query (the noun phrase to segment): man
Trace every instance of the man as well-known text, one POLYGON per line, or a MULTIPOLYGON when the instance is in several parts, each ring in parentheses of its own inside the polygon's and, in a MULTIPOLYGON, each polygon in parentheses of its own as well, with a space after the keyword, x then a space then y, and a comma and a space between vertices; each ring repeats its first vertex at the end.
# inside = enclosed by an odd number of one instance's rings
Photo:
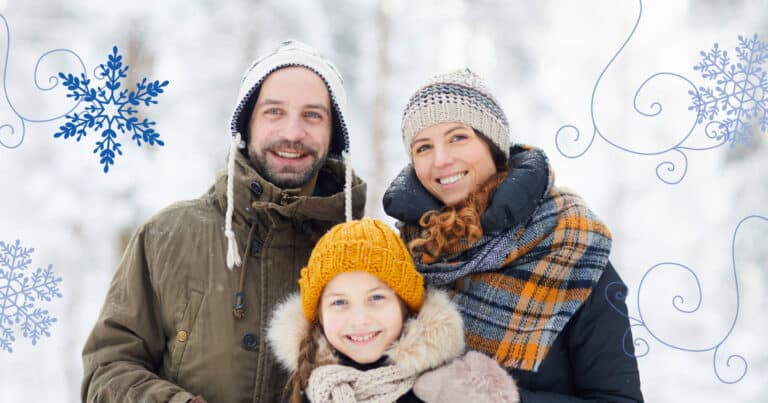
POLYGON ((353 215, 361 218, 365 199, 365 183, 351 173, 350 163, 342 163, 341 154, 348 152, 348 135, 345 122, 346 100, 341 78, 332 64, 304 44, 288 41, 257 61, 246 71, 231 123, 232 139, 227 171, 220 174, 212 188, 200 199, 178 202, 164 209, 139 228, 131 240, 114 277, 101 313, 83 351, 84 377, 81 393, 84 402, 205 402, 279 402, 287 376, 274 362, 262 337, 273 306, 296 288, 300 269, 307 261, 313 245, 326 230, 353 215))

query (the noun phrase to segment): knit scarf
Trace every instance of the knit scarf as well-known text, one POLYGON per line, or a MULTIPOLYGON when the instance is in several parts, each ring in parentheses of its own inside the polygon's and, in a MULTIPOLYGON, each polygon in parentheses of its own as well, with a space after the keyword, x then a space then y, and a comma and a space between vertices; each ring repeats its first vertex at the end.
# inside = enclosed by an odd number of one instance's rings
POLYGON ((354 403, 358 402, 377 403, 392 403, 412 389, 416 379, 414 375, 406 376, 400 368, 394 365, 390 365, 363 371, 344 365, 333 364, 317 367, 312 371, 306 391, 307 396, 312 403, 354 403))
MULTIPOLYGON (((452 286, 454 291, 453 299, 463 316, 466 342, 468 347, 494 357, 504 367, 536 372, 555 339, 578 309, 589 296, 607 264, 611 243, 610 231, 585 205, 580 196, 551 186, 528 220, 511 228, 488 234, 475 242, 463 242, 461 250, 438 256, 434 263, 423 263, 419 256, 415 257, 417 268, 424 276, 425 284, 452 286)), ((419 225, 403 225, 401 234, 407 243, 421 233, 419 225)))

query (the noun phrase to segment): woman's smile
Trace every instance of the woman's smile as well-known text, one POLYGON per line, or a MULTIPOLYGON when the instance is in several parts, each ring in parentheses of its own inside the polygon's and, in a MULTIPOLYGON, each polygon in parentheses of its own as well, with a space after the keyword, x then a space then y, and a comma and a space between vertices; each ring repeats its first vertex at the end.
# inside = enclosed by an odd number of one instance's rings
POLYGON ((412 145, 412 158, 414 169, 419 180, 430 193, 446 205, 454 205, 464 200, 483 183, 496 173, 496 166, 488 144, 470 127, 462 123, 448 122, 429 127, 419 132, 414 138, 412 145))

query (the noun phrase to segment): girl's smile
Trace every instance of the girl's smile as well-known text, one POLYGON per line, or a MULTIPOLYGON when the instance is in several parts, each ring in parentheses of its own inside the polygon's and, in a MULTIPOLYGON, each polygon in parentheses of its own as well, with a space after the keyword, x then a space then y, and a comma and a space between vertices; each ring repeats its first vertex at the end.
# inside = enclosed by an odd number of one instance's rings
POLYGON ((382 357, 395 340, 399 338, 403 327, 404 309, 395 292, 378 278, 366 272, 349 272, 336 275, 326 286, 321 297, 320 319, 326 338, 335 349, 360 364, 375 362, 382 357))

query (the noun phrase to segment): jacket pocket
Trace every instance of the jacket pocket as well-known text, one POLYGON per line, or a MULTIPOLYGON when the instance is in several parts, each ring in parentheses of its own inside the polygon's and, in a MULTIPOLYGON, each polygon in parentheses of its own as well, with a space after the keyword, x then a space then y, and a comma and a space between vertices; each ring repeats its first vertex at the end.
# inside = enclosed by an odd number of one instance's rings
POLYGON ((172 380, 177 381, 182 360, 197 317, 200 310, 205 295, 203 283, 199 280, 190 279, 187 286, 188 296, 181 318, 176 325, 175 341, 174 339, 171 360, 170 376, 172 380))

